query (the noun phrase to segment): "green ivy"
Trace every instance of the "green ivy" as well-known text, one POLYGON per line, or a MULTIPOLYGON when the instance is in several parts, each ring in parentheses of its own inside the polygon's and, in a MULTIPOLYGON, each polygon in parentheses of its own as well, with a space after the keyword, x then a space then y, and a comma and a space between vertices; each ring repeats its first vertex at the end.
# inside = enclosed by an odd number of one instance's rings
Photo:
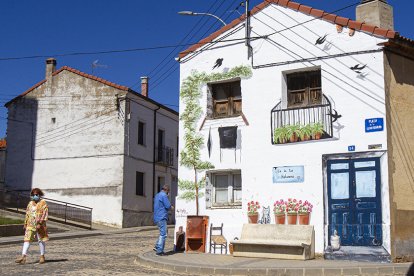
POLYGON ((199 208, 198 199, 204 195, 198 191, 205 187, 205 178, 197 181, 197 172, 214 168, 213 164, 207 161, 202 161, 200 152, 204 142, 203 136, 196 131, 196 125, 202 114, 202 109, 199 103, 202 93, 200 88, 205 83, 241 77, 246 78, 252 75, 251 67, 245 66, 237 66, 226 72, 220 73, 213 73, 209 74, 202 72, 192 71, 190 75, 183 81, 181 86, 180 97, 185 105, 185 110, 180 114, 180 119, 183 123, 184 129, 184 147, 180 154, 180 164, 194 171, 194 180, 179 180, 178 185, 181 192, 179 197, 188 201, 192 200, 196 200, 196 215, 198 215, 199 208))

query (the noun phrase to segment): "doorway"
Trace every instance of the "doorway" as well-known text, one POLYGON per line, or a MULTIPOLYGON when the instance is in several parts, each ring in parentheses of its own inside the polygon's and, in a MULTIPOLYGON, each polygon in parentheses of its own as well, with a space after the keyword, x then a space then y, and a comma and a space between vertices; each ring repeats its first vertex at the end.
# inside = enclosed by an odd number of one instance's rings
MULTIPOLYGON (((341 245, 346 246, 381 246, 383 241, 382 228, 381 187, 380 158, 363 158, 353 159, 327 160, 327 182, 328 204, 328 226, 329 236, 334 234, 335 229, 341 240, 341 245)), ((328 242, 330 246, 329 238, 328 242)))

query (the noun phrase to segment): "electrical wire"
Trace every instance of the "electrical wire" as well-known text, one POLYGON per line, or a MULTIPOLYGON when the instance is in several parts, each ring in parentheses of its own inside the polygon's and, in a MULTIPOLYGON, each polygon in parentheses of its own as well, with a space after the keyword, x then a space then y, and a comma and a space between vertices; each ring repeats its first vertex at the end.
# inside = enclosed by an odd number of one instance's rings
MULTIPOLYGON (((180 48, 177 45, 169 54, 165 56, 163 60, 156 65, 147 75, 148 76, 152 78, 156 76, 158 74, 152 75, 152 73, 160 67, 169 57, 175 53, 176 49, 180 48)), ((200 27, 198 31, 203 27, 208 20, 208 18, 204 17, 200 17, 200 18, 190 31, 187 34, 179 43, 180 44, 184 43, 186 39, 201 22, 205 20, 206 22, 202 25, 200 27)), ((209 8, 207 11, 207 13, 209 13, 213 6, 217 5, 215 4, 220 0, 216 0, 209 8)), ((133 88, 141 82, 139 80, 129 87, 133 88)), ((188 40, 187 42, 194 37, 194 35, 198 32, 195 32, 188 40)), ((165 63, 168 64, 169 62, 165 63)), ((155 72, 158 73, 159 71, 155 72)))
MULTIPOLYGON (((151 89, 154 89, 171 76, 179 67, 177 63, 173 61, 173 64, 159 77, 155 80, 154 81, 153 88, 151 89), (168 75, 164 78, 162 78, 166 75, 168 75), (159 83, 156 82, 160 81, 159 82, 159 83)), ((204 37, 207 33, 209 33, 212 28, 218 24, 217 20, 216 22, 209 27, 200 37, 204 37)), ((212 13, 215 14, 219 8, 223 5, 225 1, 221 1, 223 2, 216 8, 216 10, 212 13)), ((232 7, 237 0, 233 0, 233 1, 228 7, 225 11, 232 7)), ((231 15, 232 14, 228 14, 226 18, 223 18, 225 22, 231 15)), ((224 12, 218 17, 222 18, 225 12, 224 12)), ((154 78, 158 73, 158 72, 153 76, 154 78)), ((198 29, 201 30, 201 28, 198 29)))

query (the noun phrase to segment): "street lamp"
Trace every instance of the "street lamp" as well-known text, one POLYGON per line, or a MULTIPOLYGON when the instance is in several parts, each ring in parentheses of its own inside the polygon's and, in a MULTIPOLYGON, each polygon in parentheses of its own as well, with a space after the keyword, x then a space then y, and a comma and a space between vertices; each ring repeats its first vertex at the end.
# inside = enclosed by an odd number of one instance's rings
POLYGON ((211 16, 215 18, 221 22, 225 27, 226 25, 226 23, 221 19, 217 16, 213 14, 207 13, 199 13, 191 11, 181 11, 179 12, 178 13, 178 14, 183 15, 195 16, 200 15, 204 15, 211 16))

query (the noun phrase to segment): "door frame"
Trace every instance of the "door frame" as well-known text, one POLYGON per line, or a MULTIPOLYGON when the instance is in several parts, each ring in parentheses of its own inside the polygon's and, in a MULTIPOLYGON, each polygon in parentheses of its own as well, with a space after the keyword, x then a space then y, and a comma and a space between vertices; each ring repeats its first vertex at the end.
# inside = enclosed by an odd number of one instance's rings
POLYGON ((391 248, 390 231, 390 204, 389 195, 388 172, 388 158, 387 151, 372 151, 370 152, 350 152, 322 155, 322 162, 323 190, 324 197, 323 201, 324 205, 324 223, 323 227, 324 231, 324 248, 326 249, 328 245, 328 241, 330 237, 328 226, 329 222, 328 195, 328 190, 327 167, 328 160, 345 160, 350 159, 373 158, 380 158, 380 174, 381 178, 380 185, 381 207, 382 211, 382 220, 383 246, 389 253, 391 248))

